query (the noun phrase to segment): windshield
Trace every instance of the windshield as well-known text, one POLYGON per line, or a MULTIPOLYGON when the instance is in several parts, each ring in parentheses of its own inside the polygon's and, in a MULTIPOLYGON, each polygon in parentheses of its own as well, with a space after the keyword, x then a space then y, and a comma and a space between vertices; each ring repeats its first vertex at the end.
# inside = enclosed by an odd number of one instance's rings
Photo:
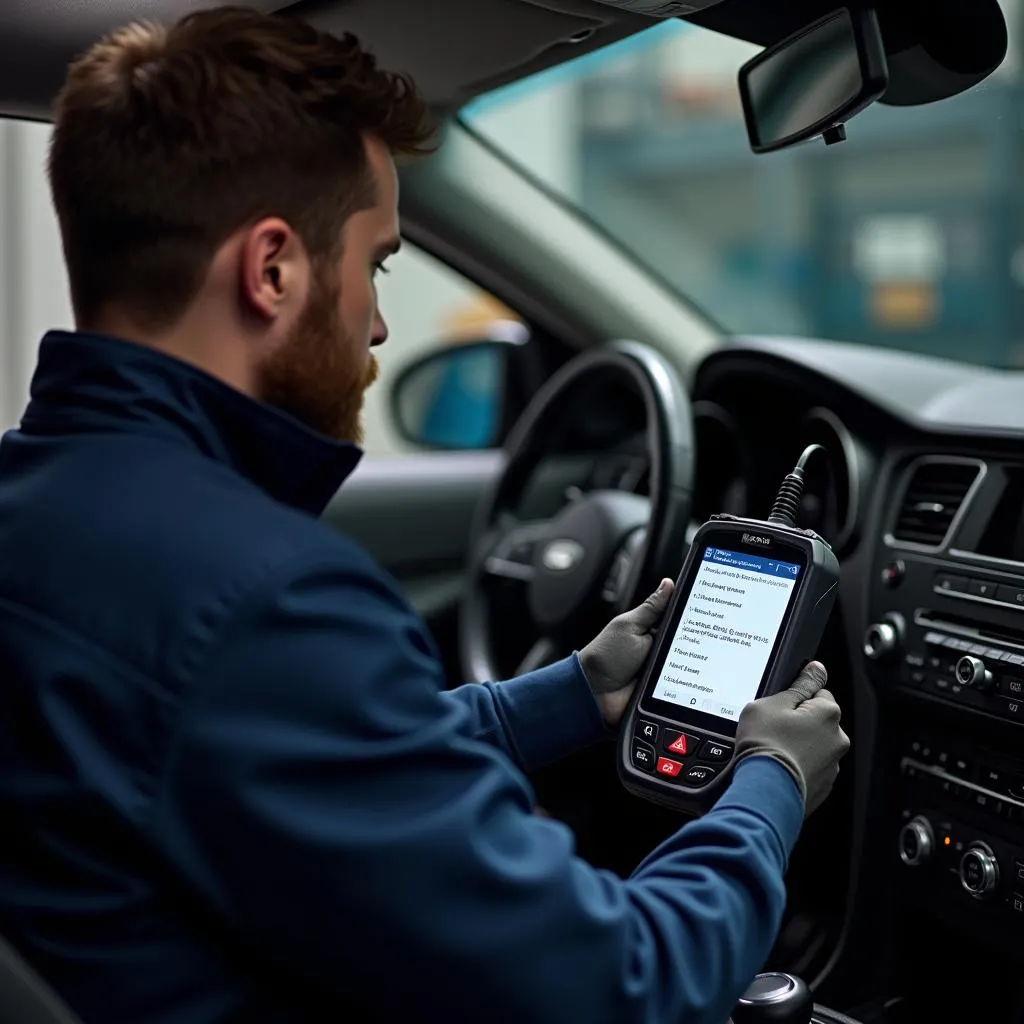
POLYGON ((997 366, 1024 367, 1024 138, 1017 38, 1019 0, 1004 0, 1012 52, 991 79, 962 95, 923 107, 893 108, 877 104, 850 122, 849 141, 829 148, 819 141, 777 154, 756 156, 749 149, 737 89, 737 70, 758 48, 679 21, 664 22, 637 37, 486 96, 462 111, 466 124, 589 217, 731 333, 828 338, 904 349, 997 366))

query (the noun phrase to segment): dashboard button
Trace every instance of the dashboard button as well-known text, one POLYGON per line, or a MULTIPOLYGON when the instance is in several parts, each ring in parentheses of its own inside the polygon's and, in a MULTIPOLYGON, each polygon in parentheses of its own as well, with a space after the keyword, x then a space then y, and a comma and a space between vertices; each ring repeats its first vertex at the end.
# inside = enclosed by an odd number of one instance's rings
POLYGON ((954 798, 960 798, 962 787, 957 783, 949 779, 940 780, 940 791, 954 798))
POLYGON ((937 591, 943 591, 957 593, 967 593, 969 580, 967 578, 945 573, 941 573, 936 575, 933 588, 937 591))
POLYGON ((881 581, 886 588, 893 589, 899 586, 902 582, 906 574, 906 563, 901 559, 897 559, 887 564, 881 571, 881 581))
POLYGON ((1019 607, 1024 609, 1024 589, 1012 586, 1001 585, 997 587, 997 600, 1001 602, 1019 607))
POLYGON ((710 761, 722 761, 731 757, 733 750, 732 746, 719 743, 715 741, 709 740, 703 744, 700 753, 701 758, 710 761))
POLYGON ((1000 701, 1003 713, 1016 719, 1024 719, 1024 697, 1020 700, 1012 698, 1005 698, 1000 701))
POLYGON ((899 855, 904 864, 910 867, 915 867, 926 863, 932 855, 935 846, 933 829, 928 819, 922 816, 918 816, 903 826, 899 834, 898 841, 899 855))
POLYGON ((683 765, 679 762, 663 757, 658 757, 656 769, 658 774, 672 778, 677 778, 682 771, 683 765))
POLYGON ((1001 692, 1010 697, 1024 697, 1024 680, 1017 678, 1004 677, 1000 686, 1001 692))
POLYGON ((653 744, 657 742, 659 731, 659 727, 657 723, 641 720, 637 722, 634 733, 635 738, 653 744))
POLYGON ((693 765, 686 771, 685 778, 685 782, 697 785, 703 785, 709 782, 716 774, 715 769, 707 766, 699 765, 693 765))
POLYGON ((632 764, 639 770, 650 773, 654 771, 656 760, 656 753, 653 747, 641 741, 635 740, 632 747, 631 756, 632 764))
POLYGON ((694 735, 672 730, 666 730, 663 746, 665 751, 681 757, 688 757, 697 752, 700 740, 694 735))
POLYGON ((1024 656, 1014 653, 1007 653, 1003 659, 1009 664, 1018 667, 1024 667, 1024 656))
POLYGON ((981 597, 987 599, 994 599, 996 594, 996 584, 990 581, 975 579, 969 581, 968 593, 973 596, 981 597))
POLYGON ((985 843, 975 842, 963 855, 960 866, 960 877, 963 888, 972 896, 981 899, 991 895, 999 886, 999 870, 998 863, 991 849, 985 843))

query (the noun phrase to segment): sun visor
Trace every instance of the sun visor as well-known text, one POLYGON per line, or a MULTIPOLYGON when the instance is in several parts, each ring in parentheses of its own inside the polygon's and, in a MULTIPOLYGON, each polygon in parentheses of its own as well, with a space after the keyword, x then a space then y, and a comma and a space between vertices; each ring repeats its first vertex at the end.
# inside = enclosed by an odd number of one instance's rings
POLYGON ((920 105, 949 97, 972 87, 987 78, 1002 62, 1006 55, 1008 42, 1005 18, 997 0, 967 0, 961 3, 943 0, 923 5, 916 3, 884 13, 879 11, 880 26, 887 53, 891 83, 880 102, 892 105, 920 105))
MULTIPOLYGON (((890 85, 880 101, 891 105, 918 105, 951 97, 983 81, 1002 63, 1007 51, 1007 26, 998 0, 879 0, 875 5, 889 63, 890 85)), ((764 46, 770 46, 843 5, 840 0, 724 0, 714 6, 686 16, 684 20, 764 46)))

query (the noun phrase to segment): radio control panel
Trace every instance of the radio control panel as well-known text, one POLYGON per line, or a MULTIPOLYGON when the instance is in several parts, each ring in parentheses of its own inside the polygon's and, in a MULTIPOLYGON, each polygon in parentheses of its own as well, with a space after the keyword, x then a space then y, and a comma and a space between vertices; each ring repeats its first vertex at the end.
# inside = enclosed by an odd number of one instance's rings
POLYGON ((947 701, 1003 719, 1024 724, 1024 576, 1016 583, 1004 574, 990 578, 979 570, 951 571, 949 560, 908 554, 897 562, 884 562, 871 598, 871 618, 862 639, 862 653, 874 682, 887 688, 896 687, 947 701))
POLYGON ((907 897, 933 910, 945 907, 958 925, 983 927, 998 921, 1015 932, 1024 932, 1024 762, 1008 762, 981 750, 948 746, 939 735, 934 738, 916 737, 905 743, 900 766, 901 815, 893 841, 893 855, 904 878, 907 897))

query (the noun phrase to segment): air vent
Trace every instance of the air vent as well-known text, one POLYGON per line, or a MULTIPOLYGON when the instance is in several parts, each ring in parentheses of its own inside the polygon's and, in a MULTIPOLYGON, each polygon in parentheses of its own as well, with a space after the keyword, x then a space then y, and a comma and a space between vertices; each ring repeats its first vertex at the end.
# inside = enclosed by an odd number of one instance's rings
POLYGON ((898 541, 937 549, 944 544, 954 519, 961 507, 971 487, 981 472, 981 466, 974 462, 929 460, 918 463, 912 474, 905 490, 893 536, 898 541))

